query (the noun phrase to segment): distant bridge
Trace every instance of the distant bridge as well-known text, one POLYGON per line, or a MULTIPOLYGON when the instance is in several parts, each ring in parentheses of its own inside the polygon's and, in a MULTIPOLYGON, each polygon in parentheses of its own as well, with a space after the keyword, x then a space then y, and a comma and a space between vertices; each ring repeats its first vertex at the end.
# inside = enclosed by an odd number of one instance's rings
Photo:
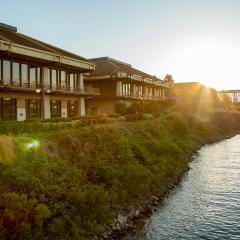
POLYGON ((220 99, 221 100, 222 100, 224 96, 228 95, 232 102, 235 103, 240 103, 240 90, 221 90, 223 91, 218 91, 218 95, 220 99))

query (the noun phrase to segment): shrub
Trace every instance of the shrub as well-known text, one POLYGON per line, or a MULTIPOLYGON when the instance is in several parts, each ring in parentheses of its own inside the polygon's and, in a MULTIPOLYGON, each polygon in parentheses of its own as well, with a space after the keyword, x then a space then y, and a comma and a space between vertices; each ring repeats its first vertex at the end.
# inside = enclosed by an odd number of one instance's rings
POLYGON ((148 120, 153 119, 153 115, 148 113, 145 113, 141 115, 141 119, 144 120, 148 120))
POLYGON ((124 116, 120 116, 116 119, 119 121, 126 121, 126 117, 124 116))
POLYGON ((142 108, 140 104, 137 102, 135 102, 131 104, 132 105, 127 108, 127 113, 132 114, 134 114, 142 112, 142 108))
POLYGON ((117 102, 115 105, 115 112, 120 114, 123 115, 127 113, 127 107, 126 103, 122 102, 117 102))

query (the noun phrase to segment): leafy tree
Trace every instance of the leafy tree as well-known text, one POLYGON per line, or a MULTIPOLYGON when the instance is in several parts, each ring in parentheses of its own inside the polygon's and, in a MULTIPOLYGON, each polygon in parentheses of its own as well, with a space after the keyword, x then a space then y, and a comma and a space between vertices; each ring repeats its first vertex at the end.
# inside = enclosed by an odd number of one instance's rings
POLYGON ((170 85, 174 83, 174 79, 173 79, 172 75, 168 74, 166 74, 164 78, 164 81, 168 83, 170 83, 170 85))

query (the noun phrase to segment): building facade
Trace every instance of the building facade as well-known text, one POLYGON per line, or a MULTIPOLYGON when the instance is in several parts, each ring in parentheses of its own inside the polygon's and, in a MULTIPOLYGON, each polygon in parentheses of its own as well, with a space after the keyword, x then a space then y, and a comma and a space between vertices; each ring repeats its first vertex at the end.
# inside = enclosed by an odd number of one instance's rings
POLYGON ((0 24, 0 121, 11 121, 13 120, 22 121, 35 118, 45 118, 43 119, 62 117, 72 117, 80 115, 85 115, 85 99, 90 96, 99 95, 98 89, 90 88, 84 86, 83 78, 83 74, 95 71, 95 64, 82 57, 48 44, 32 38, 17 32, 17 28, 4 24, 0 24))
POLYGON ((100 95, 88 98, 86 104, 87 114, 93 115, 100 114, 115 114, 115 106, 117 102, 125 102, 128 106, 135 102, 157 102, 164 101, 166 97, 165 94, 165 90, 169 88, 169 84, 163 81, 156 77, 143 72, 138 70, 134 68, 129 64, 107 57, 100 58, 94 58, 89 60, 96 64, 96 70, 88 75, 84 76, 84 82, 86 86, 93 87, 100 89, 100 95))

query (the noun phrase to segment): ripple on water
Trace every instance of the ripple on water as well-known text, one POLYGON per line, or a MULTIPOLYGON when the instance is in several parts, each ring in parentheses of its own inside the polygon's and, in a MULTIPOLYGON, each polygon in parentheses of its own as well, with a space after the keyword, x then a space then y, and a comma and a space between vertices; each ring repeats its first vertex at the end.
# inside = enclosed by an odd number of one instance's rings
POLYGON ((190 171, 183 179, 182 183, 173 191, 168 195, 162 208, 157 211, 149 220, 143 229, 134 236, 129 238, 129 240, 167 240, 184 239, 188 240, 203 239, 208 239, 212 240, 217 239, 232 239, 230 240, 240 239, 240 135, 231 138, 215 144, 204 146, 198 153, 194 160, 190 165, 190 171))

